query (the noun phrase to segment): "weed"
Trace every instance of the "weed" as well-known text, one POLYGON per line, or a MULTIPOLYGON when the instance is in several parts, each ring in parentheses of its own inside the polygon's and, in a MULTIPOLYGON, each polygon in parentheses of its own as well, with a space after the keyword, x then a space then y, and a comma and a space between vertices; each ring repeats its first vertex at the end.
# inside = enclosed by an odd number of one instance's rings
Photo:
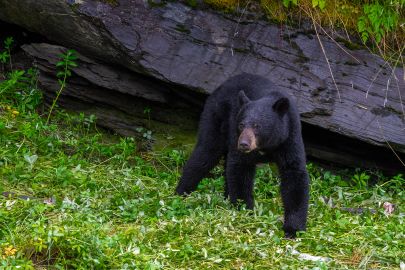
POLYGON ((150 130, 151 120, 151 114, 150 116, 151 112, 151 108, 149 107, 145 107, 143 111, 143 113, 147 115, 148 121, 148 127, 150 130))
POLYGON ((37 71, 34 69, 28 69, 28 71, 16 70, 12 71, 5 76, 5 80, 0 82, 0 96, 3 98, 0 102, 0 106, 3 104, 7 104, 6 109, 11 112, 16 116, 20 113, 27 113, 32 111, 40 104, 42 100, 42 96, 41 92, 37 88, 37 71), (18 108, 12 109, 11 107, 15 106, 18 108))
POLYGON ((374 38, 376 43, 380 43, 383 38, 385 38, 386 34, 395 30, 399 22, 399 14, 396 10, 395 3, 401 9, 405 4, 405 2, 402 3, 401 4, 399 0, 395 1, 388 1, 383 4, 377 2, 369 4, 365 4, 363 7, 364 14, 358 18, 358 30, 361 35, 362 40, 365 44, 367 42, 370 36, 374 38))
POLYGON ((139 127, 135 129, 137 130, 136 131, 141 134, 142 134, 142 136, 145 140, 149 141, 153 140, 152 133, 152 131, 144 128, 143 127, 139 127))
POLYGON ((10 70, 13 70, 11 55, 11 51, 14 41, 13 37, 7 37, 4 42, 4 46, 5 50, 1 52, 0 53, 0 63, 4 64, 3 65, 8 62, 9 62, 10 70))
POLYGON ((66 86, 66 82, 67 78, 71 76, 71 69, 77 67, 75 60, 77 60, 76 52, 73 50, 69 50, 65 53, 60 55, 61 59, 56 65, 57 67, 63 69, 57 73, 58 81, 60 88, 57 93, 55 98, 54 99, 50 109, 46 123, 47 124, 48 124, 53 110, 59 97, 63 90, 66 86))
POLYGON ((352 179, 357 187, 361 189, 364 188, 366 188, 368 185, 368 181, 370 178, 371 177, 364 172, 362 172, 353 175, 352 179))

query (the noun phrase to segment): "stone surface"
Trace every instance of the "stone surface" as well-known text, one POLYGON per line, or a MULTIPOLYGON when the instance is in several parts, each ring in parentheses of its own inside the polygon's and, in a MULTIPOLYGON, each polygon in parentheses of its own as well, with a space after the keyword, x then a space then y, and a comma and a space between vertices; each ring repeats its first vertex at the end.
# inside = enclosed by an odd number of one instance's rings
MULTIPOLYGON (((362 142, 405 153, 405 117, 403 101, 405 94, 405 75, 403 67, 392 69, 391 65, 365 50, 351 50, 342 43, 332 40, 322 29, 317 29, 322 47, 314 30, 308 26, 298 29, 275 26, 262 21, 254 21, 239 17, 226 16, 207 10, 193 9, 182 4, 171 2, 159 7, 151 7, 141 0, 120 0, 118 5, 114 6, 95 1, 0 0, 0 19, 18 25, 45 36, 52 41, 77 50, 84 55, 75 74, 88 81, 88 85, 83 85, 79 90, 66 93, 65 98, 73 100, 87 99, 93 102, 115 102, 114 106, 119 106, 134 97, 141 102, 145 100, 166 108, 201 106, 203 99, 198 93, 208 94, 229 77, 244 72, 259 74, 268 77, 296 100, 304 125, 317 127, 362 142), (95 85, 104 91, 94 90, 89 85, 95 85)), ((44 59, 52 66, 55 62, 52 49, 38 49, 41 45, 36 44, 23 48, 32 56, 44 59)), ((52 89, 52 78, 48 76, 42 83, 52 89)), ((127 114, 132 114, 132 110, 123 110, 127 114)))
MULTIPOLYGON (((180 93, 181 89, 175 89, 157 80, 137 74, 116 66, 112 67, 76 52, 78 67, 74 69, 72 76, 68 79, 67 86, 61 94, 58 104, 70 109, 97 115, 99 125, 115 130, 124 135, 131 136, 136 135, 137 127, 146 126, 146 121, 157 121, 164 124, 181 126, 186 129, 195 129, 195 119, 198 118, 199 110, 203 105, 202 94, 180 93), (146 116, 145 109, 149 111, 146 116)), ((56 79, 56 64, 60 59, 60 55, 66 51, 65 47, 43 43, 35 43, 22 45, 22 50, 30 57, 35 60, 36 67, 40 70, 39 81, 41 89, 46 89, 44 93, 47 101, 52 101, 60 87, 56 79)))

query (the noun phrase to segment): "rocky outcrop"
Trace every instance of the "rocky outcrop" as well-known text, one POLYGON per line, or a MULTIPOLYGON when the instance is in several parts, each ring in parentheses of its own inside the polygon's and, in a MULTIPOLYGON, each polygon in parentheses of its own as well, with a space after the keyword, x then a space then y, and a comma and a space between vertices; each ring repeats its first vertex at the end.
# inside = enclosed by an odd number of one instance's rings
MULTIPOLYGON (((151 125, 147 122, 158 122, 169 125, 174 125, 187 130, 195 129, 195 123, 204 101, 204 95, 187 91, 178 87, 173 87, 158 80, 135 73, 121 67, 108 65, 77 53, 78 58, 76 62, 78 67, 74 69, 73 76, 68 79, 67 87, 62 93, 58 104, 70 109, 97 115, 99 125, 112 129, 123 135, 130 136, 137 135, 137 128, 151 125)), ((55 96, 56 91, 60 88, 55 76, 57 72, 56 65, 60 59, 60 55, 67 51, 65 47, 43 43, 34 43, 21 46, 23 50, 30 58, 35 59, 35 66, 40 70, 39 79, 42 89, 46 89, 44 93, 46 98, 50 103, 55 96)))
MULTIPOLYGON (((175 120, 169 116, 173 110, 178 110, 180 117, 187 111, 191 111, 191 119, 197 116, 205 95, 209 94, 230 76, 245 72, 263 75, 277 84, 297 102, 305 128, 318 133, 336 134, 344 141, 348 138, 356 145, 374 145, 382 151, 405 153, 405 113, 402 99, 405 95, 404 68, 394 68, 380 58, 363 49, 354 50, 346 47, 344 43, 331 39, 332 34, 306 26, 298 28, 279 27, 260 20, 250 20, 242 16, 225 16, 209 10, 193 9, 183 4, 170 2, 160 6, 150 6, 143 0, 120 0, 116 6, 96 1, 86 1, 0 0, 0 20, 16 24, 46 37, 52 41, 77 50, 81 53, 79 68, 75 70, 79 86, 66 91, 62 103, 66 105, 83 102, 88 105, 119 109, 122 114, 110 113, 109 124, 114 128, 121 119, 130 118, 146 103, 156 107, 156 118, 168 123, 175 120)), ((23 47, 26 52, 39 60, 43 75, 41 82, 46 90, 54 90, 56 86, 53 77, 46 75, 55 60, 54 51, 61 50, 46 44, 34 44, 23 47)), ((334 146, 337 151, 348 147, 328 142, 328 154, 334 146)), ((130 130, 132 125, 123 124, 117 129, 130 130)), ((318 146, 315 156, 322 152, 318 146)), ((351 150, 356 158, 356 148, 351 150)), ((329 158, 336 159, 340 154, 329 158)))

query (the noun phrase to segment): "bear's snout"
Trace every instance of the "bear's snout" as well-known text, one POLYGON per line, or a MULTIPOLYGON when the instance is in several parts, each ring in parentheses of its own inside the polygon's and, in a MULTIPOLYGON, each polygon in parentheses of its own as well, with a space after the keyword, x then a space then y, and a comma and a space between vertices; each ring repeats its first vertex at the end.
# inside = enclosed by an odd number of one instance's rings
POLYGON ((256 149, 257 148, 257 144, 256 137, 252 129, 251 128, 247 128, 243 130, 239 137, 238 142, 238 150, 245 153, 248 153, 256 149))

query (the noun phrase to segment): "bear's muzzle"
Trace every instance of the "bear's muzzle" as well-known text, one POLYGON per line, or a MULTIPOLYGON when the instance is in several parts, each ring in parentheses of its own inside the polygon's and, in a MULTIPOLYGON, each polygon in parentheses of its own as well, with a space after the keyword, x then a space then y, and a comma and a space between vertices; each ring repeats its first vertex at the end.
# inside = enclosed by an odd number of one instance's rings
POLYGON ((253 129, 249 128, 245 128, 240 135, 238 141, 238 150, 244 153, 248 153, 256 149, 257 148, 257 144, 256 137, 254 133, 253 129))

